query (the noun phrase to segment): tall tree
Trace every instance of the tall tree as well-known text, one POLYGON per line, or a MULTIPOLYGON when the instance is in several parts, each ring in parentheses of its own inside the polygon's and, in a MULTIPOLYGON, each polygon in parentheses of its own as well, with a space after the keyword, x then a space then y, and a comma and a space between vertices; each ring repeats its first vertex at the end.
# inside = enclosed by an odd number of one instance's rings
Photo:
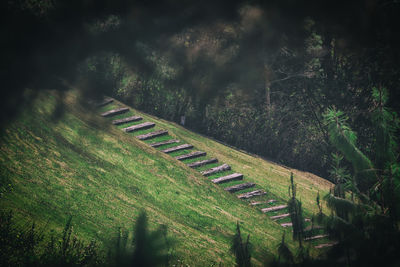
POLYGON ((304 236, 304 220, 302 212, 302 205, 300 201, 296 199, 296 184, 294 184, 293 173, 291 172, 290 180, 291 184, 289 187, 289 192, 290 198, 288 202, 288 209, 291 217, 293 232, 293 239, 297 240, 299 242, 299 246, 302 247, 302 243, 304 236))
POLYGON ((347 123, 348 118, 342 111, 338 111, 334 108, 328 108, 324 116, 324 118, 328 128, 330 140, 333 145, 341 152, 348 161, 352 163, 356 180, 353 181, 357 189, 361 190, 365 194, 376 179, 374 168, 370 159, 358 148, 356 143, 357 137, 355 133, 350 128, 347 123))
POLYGON ((236 265, 239 267, 250 267, 251 265, 251 252, 250 254, 251 245, 249 239, 250 239, 250 235, 248 235, 246 241, 243 240, 241 234, 239 223, 240 222, 237 222, 236 231, 232 241, 232 245, 231 250, 235 256, 236 261, 236 265))
POLYGON ((164 239, 166 229, 162 227, 155 231, 151 232, 148 229, 148 222, 147 217, 145 212, 141 212, 137 220, 134 231, 134 237, 133 241, 134 249, 131 262, 132 266, 147 266, 151 267, 156 266, 162 266, 166 263, 167 259, 167 244, 165 238, 164 239))
POLYGON ((278 245, 278 265, 281 263, 286 263, 293 264, 294 262, 294 258, 292 253, 285 242, 285 233, 283 233, 281 241, 278 245))
MULTIPOLYGON (((397 207, 392 199, 399 187, 395 184, 399 181, 400 175, 394 169, 398 168, 398 153, 394 135, 398 119, 395 113, 385 113, 382 105, 384 97, 383 93, 374 89, 373 98, 376 103, 381 103, 372 111, 371 118, 376 129, 376 143, 374 151, 377 156, 374 163, 357 147, 355 135, 346 122, 346 118, 342 112, 329 108, 324 115, 333 146, 343 153, 345 158, 350 162, 353 167, 355 178, 348 179, 345 190, 355 196, 349 199, 340 186, 336 185, 334 189, 325 197, 327 204, 334 212, 328 217, 322 219, 326 225, 326 229, 332 238, 337 240, 338 244, 329 252, 331 261, 336 256, 336 263, 341 261, 337 259, 345 259, 343 264, 361 266, 374 266, 380 263, 380 259, 384 259, 391 267, 400 264, 396 252, 400 247, 399 237, 400 231, 396 212, 397 207), (371 166, 382 166, 383 169, 376 169, 371 166)), ((336 157, 336 162, 331 173, 341 178, 349 176, 338 167, 340 157, 336 157)))
POLYGON ((400 199, 400 177, 399 170, 400 166, 399 159, 399 150, 396 136, 400 125, 399 119, 396 113, 386 106, 389 99, 387 89, 380 87, 378 88, 373 88, 373 97, 374 105, 372 113, 372 120, 375 126, 375 133, 374 158, 377 170, 378 181, 376 182, 375 189, 376 197, 383 209, 389 213, 395 223, 399 218, 400 207, 396 204, 400 199))

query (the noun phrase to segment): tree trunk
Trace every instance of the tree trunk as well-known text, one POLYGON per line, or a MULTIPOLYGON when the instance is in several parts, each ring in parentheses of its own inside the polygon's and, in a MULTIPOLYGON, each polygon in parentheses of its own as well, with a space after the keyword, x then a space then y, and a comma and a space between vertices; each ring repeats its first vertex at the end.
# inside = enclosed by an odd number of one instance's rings
POLYGON ((266 109, 268 116, 270 115, 271 107, 271 99, 270 94, 271 94, 270 90, 271 82, 272 72, 270 68, 267 64, 264 64, 264 73, 265 85, 265 89, 266 97, 265 95, 266 101, 266 109))

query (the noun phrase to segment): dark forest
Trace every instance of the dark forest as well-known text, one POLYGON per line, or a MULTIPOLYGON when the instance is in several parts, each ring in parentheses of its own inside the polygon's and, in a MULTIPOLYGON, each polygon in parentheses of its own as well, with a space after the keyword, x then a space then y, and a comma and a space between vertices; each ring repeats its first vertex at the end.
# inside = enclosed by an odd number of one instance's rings
MULTIPOLYGON (((17 0, 1 2, 1 91, 0 124, 3 132, 45 90, 55 90, 58 100, 53 120, 62 120, 66 110, 64 97, 71 88, 77 89, 80 103, 99 101, 105 96, 114 98, 141 111, 178 124, 190 130, 229 146, 246 151, 276 163, 319 175, 333 184, 329 194, 315 196, 319 212, 312 218, 313 223, 323 225, 326 232, 337 243, 320 258, 311 257, 303 245, 306 235, 300 197, 296 190, 296 181, 292 178, 287 205, 293 226, 293 240, 299 244, 295 253, 286 246, 284 235, 276 253, 272 253, 265 264, 271 266, 397 266, 399 260, 396 254, 400 247, 400 166, 399 159, 400 67, 400 2, 395 0, 317 1, 241 1, 195 1, 173 0, 158 1, 96 0, 17 0), (324 200, 330 211, 321 209, 324 200)), ((131 254, 123 254, 117 248, 115 260, 97 259, 94 246, 82 244, 80 248, 86 249, 93 265, 103 264, 121 266, 134 257, 133 266, 169 265, 162 256, 160 262, 140 263, 140 246, 131 254)), ((250 241, 241 233, 238 222, 232 248, 238 266, 250 266, 250 241)), ((63 255, 62 249, 53 244, 48 248, 53 258, 37 258, 38 263, 52 265, 59 257, 82 266, 86 264, 75 247, 76 260, 63 255)), ((10 227, 12 215, 4 212, 2 219, 3 240, 14 238, 10 227)), ((157 241, 164 233, 161 228, 149 234, 157 241)), ((23 234, 34 244, 35 233, 29 231, 23 234)), ((66 240, 71 227, 69 219, 63 233, 66 240)), ((136 235, 140 235, 140 219, 136 226, 136 235)), ((146 224, 146 215, 142 213, 141 222, 146 224)), ((11 253, 8 247, 1 250, 4 254, 11 253)))

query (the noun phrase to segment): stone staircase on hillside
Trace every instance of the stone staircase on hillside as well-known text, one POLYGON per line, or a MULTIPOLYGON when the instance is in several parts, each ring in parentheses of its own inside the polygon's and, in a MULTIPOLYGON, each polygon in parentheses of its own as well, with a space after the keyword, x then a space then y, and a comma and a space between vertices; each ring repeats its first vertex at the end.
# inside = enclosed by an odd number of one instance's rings
MULTIPOLYGON (((266 195, 268 193, 261 189, 251 190, 258 185, 250 182, 245 182, 226 186, 223 190, 233 194, 238 193, 236 197, 243 200, 250 200, 249 204, 254 207, 261 206, 260 211, 267 214, 274 213, 269 218, 277 222, 280 220, 290 219, 290 213, 287 212, 287 205, 279 204, 277 200, 273 199, 258 201, 251 201, 266 195), (246 192, 240 193, 242 191, 246 192)), ((195 147, 187 143, 178 144, 182 141, 175 139, 164 140, 148 143, 148 145, 154 148, 160 148, 163 153, 172 154, 183 151, 183 154, 172 156, 177 160, 182 161, 186 161, 197 158, 206 156, 207 152, 200 151, 187 152, 195 147), (165 146, 170 146, 166 148, 161 148, 165 146)), ((235 183, 244 179, 244 175, 240 173, 233 173, 225 175, 223 173, 231 170, 231 166, 225 164, 198 171, 205 177, 211 177, 210 182, 223 185, 231 183, 235 183), (223 176, 214 177, 220 174, 223 176)), ((128 126, 121 129, 128 133, 145 131, 156 126, 155 122, 144 122, 132 125, 126 124, 135 123, 144 120, 139 116, 131 115, 126 117, 112 120, 111 123, 116 126, 120 126, 127 125, 128 126)), ((143 133, 134 137, 142 141, 155 139, 159 137, 168 136, 168 131, 162 129, 151 132, 143 133)), ((215 164, 219 162, 217 158, 205 159, 192 162, 186 163, 187 166, 194 169, 200 169, 209 165, 215 164)), ((103 112, 99 115, 106 118, 113 117, 129 112, 129 108, 125 107, 120 107, 103 112)), ((114 102, 112 98, 107 98, 101 102, 93 104, 97 107, 104 107, 114 102)), ((308 237, 304 240, 309 241, 318 239, 327 238, 327 235, 321 234, 308 237)), ((314 246, 317 248, 322 248, 334 245, 335 241, 314 246)), ((292 227, 292 222, 283 222, 279 224, 283 227, 292 227)))

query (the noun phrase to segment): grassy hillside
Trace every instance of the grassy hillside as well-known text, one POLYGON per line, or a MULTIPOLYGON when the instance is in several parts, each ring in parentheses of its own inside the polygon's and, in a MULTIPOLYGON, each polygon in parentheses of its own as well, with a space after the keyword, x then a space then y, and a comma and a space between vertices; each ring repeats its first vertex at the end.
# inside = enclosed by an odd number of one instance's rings
MULTIPOLYGON (((231 238, 237 221, 241 222, 242 232, 250 235, 254 248, 254 263, 260 266, 265 248, 274 252, 284 230, 290 234, 291 229, 285 229, 254 207, 223 190, 221 186, 215 185, 196 171, 154 148, 111 125, 110 120, 98 116, 99 112, 123 105, 117 101, 99 110, 91 110, 80 105, 75 92, 67 93, 62 100, 65 110, 61 117, 57 117, 60 98, 53 92, 44 93, 12 123, 2 130, 0 142, 1 209, 13 209, 21 225, 33 220, 42 226, 61 230, 68 216, 72 214, 75 231, 85 239, 96 239, 107 245, 119 226, 130 229, 142 209, 147 211, 152 229, 166 223, 170 235, 176 240, 176 255, 192 266, 202 266, 222 261, 228 265, 232 264, 234 259, 229 251, 231 238)), ((318 190, 322 195, 329 190, 330 183, 314 175, 287 168, 231 148, 187 130, 180 126, 131 109, 133 114, 142 116, 145 121, 154 121, 157 128, 167 129, 171 136, 193 145, 198 150, 207 151, 208 157, 217 157, 220 162, 229 164, 235 172, 243 173, 247 182, 255 182, 268 193, 266 198, 273 198, 283 203, 287 200, 290 171, 295 172, 295 181, 298 185, 298 196, 302 201, 307 217, 316 211, 315 200, 318 190)), ((169 137, 161 137, 156 140, 162 140, 169 137)))

